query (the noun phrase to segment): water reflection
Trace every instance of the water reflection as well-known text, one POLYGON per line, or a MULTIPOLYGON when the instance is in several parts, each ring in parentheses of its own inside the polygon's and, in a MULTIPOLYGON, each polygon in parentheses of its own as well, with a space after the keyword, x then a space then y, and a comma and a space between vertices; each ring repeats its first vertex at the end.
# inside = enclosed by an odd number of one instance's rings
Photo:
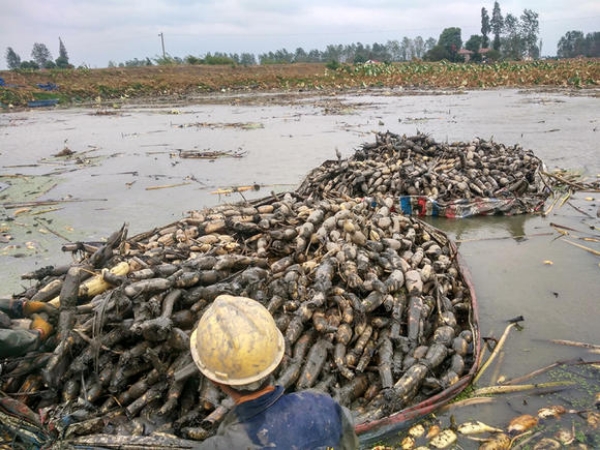
POLYGON ((447 233, 459 246, 463 242, 483 240, 511 238, 518 242, 520 242, 527 239, 525 228, 527 222, 533 219, 531 215, 524 214, 512 216, 501 215, 493 216, 479 216, 461 219, 453 219, 434 217, 427 217, 423 220, 447 233))
MULTIPOLYGON (((176 120, 189 122, 189 116, 133 111, 124 117, 94 116, 79 110, 9 114, 5 117, 30 119, 3 130, 2 169, 10 175, 17 171, 13 166, 37 163, 57 152, 68 138, 69 146, 82 153, 92 145, 98 154, 107 156, 101 165, 65 173, 61 182, 43 199, 81 197, 98 197, 104 202, 65 203, 61 209, 45 215, 48 227, 58 233, 33 233, 20 239, 39 249, 20 259, 0 254, 0 263, 4 277, 1 295, 21 291, 19 276, 35 268, 69 262, 70 256, 61 252, 62 235, 71 240, 91 241, 104 238, 129 221, 131 235, 180 219, 185 211, 242 200, 240 193, 229 197, 210 194, 219 187, 259 183, 270 188, 242 195, 248 200, 268 195, 271 189, 278 191, 280 185, 299 183, 310 170, 333 156, 336 146, 347 156, 363 141, 372 142, 371 131, 378 126, 400 134, 427 133, 438 141, 468 141, 476 136, 530 148, 550 166, 573 168, 584 166, 591 175, 600 172, 595 125, 590 122, 590 112, 597 109, 597 99, 575 96, 559 96, 565 103, 523 103, 524 95, 511 90, 481 90, 458 96, 421 95, 417 97, 377 97, 369 107, 370 98, 357 96, 361 113, 349 115, 323 115, 306 104, 298 121, 288 119, 299 110, 295 107, 194 106, 194 121, 264 123, 265 127, 251 130, 187 127, 179 127, 176 120), (209 148, 223 150, 243 147, 249 154, 243 159, 223 158, 212 162, 187 160, 173 166, 172 149, 209 148), (171 189, 149 190, 158 175, 187 181, 191 176, 203 183, 190 183, 171 189), (423 116, 423 111, 438 111, 443 106, 447 112, 438 119, 416 123, 399 119, 423 116), (124 171, 138 171, 138 177, 111 176, 124 171), (547 121, 543 122, 533 113, 542 110, 547 121), (155 147, 165 152, 148 152, 155 147), (568 111, 569 127, 564 126, 568 111)), ((600 343, 597 309, 600 281, 597 256, 556 239, 557 233, 549 224, 554 221, 577 230, 599 226, 595 218, 585 227, 576 211, 566 207, 545 218, 538 215, 492 216, 452 219, 429 217, 423 219, 448 234, 458 245, 472 273, 478 300, 482 335, 500 337, 508 319, 523 314, 524 329, 510 334, 503 358, 494 369, 509 377, 519 376, 556 361, 580 356, 587 360, 596 358, 579 350, 547 344, 550 338, 600 343)), ((560 397, 499 398, 493 404, 463 409, 462 414, 502 426, 518 412, 532 412, 540 404, 553 401, 570 402, 571 392, 560 397)), ((46 163, 31 170, 48 172, 46 163)), ((585 209, 594 218, 598 207, 585 209)), ((591 390, 597 392, 600 388, 596 379, 591 390)))

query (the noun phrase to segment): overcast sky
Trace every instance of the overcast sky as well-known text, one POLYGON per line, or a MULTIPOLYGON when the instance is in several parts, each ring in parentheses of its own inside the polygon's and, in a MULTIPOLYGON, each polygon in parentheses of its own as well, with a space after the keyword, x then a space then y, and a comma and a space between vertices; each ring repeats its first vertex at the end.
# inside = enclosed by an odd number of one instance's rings
MULTIPOLYGON (((77 66, 106 67, 110 61, 118 63, 134 59, 156 58, 162 55, 161 37, 163 33, 166 54, 183 58, 190 55, 202 57, 209 52, 260 54, 281 49, 293 52, 300 46, 307 52, 313 49, 324 50, 328 44, 384 44, 391 39, 401 41, 403 37, 438 38, 444 28, 460 27, 464 43, 472 34, 480 34, 482 6, 486 8, 491 18, 494 2, 417 0, 102 0, 0 0, 0 69, 6 69, 6 48, 11 47, 24 60, 30 60, 33 43, 46 44, 54 60, 58 55, 60 37, 65 45, 71 63, 77 66)), ((578 30, 586 33, 600 30, 600 0, 529 0, 529 1, 499 1, 503 16, 509 13, 519 17, 525 8, 538 12, 543 55, 555 55, 558 41, 567 31, 578 30)))

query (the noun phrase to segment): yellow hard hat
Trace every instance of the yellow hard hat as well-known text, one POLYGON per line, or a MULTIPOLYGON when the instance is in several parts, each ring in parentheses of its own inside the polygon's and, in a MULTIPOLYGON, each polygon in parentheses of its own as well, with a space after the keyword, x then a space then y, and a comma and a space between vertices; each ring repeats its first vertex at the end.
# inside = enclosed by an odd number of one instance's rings
POLYGON ((265 378, 277 368, 283 356, 285 348, 284 339, 273 318, 267 309, 258 302, 249 298, 226 295, 219 295, 203 315, 191 336, 190 343, 192 357, 202 373, 211 380, 231 386, 244 386, 265 378))

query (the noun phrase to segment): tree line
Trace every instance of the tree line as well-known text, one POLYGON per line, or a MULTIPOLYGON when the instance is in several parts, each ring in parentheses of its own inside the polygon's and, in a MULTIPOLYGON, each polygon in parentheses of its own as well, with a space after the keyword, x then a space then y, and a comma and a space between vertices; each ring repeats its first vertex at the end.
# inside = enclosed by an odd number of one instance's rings
MULTIPOLYGON (((460 27, 451 27, 443 30, 438 39, 418 36, 413 39, 405 37, 400 40, 389 40, 385 43, 363 44, 359 42, 346 45, 329 45, 323 50, 314 49, 307 51, 300 47, 293 51, 281 49, 256 55, 249 53, 207 53, 204 57, 189 55, 183 58, 167 55, 160 57, 128 60, 122 63, 108 62, 109 67, 128 67, 172 64, 241 65, 256 65, 300 63, 327 63, 333 66, 346 63, 364 63, 368 61, 391 62, 409 61, 414 59, 430 61, 447 60, 451 62, 538 59, 542 53, 542 41, 538 40, 539 32, 538 13, 525 8, 520 16, 509 13, 503 15, 499 2, 495 0, 491 15, 485 7, 481 8, 481 34, 471 35, 464 45, 460 27)), ((35 43, 31 54, 32 60, 23 62, 10 46, 6 53, 7 66, 11 69, 71 68, 65 46, 59 37, 59 56, 54 62, 48 49, 44 44, 35 43)), ((579 56, 600 57, 600 32, 584 34, 580 31, 569 31, 558 41, 557 56, 566 58, 579 56)))
MULTIPOLYGON (((391 62, 409 61, 415 59, 430 61, 447 60, 453 62, 465 61, 465 53, 460 50, 468 50, 468 60, 474 61, 507 59, 514 60, 540 58, 542 42, 538 42, 539 28, 538 14, 526 8, 519 17, 509 13, 503 16, 499 1, 495 1, 491 16, 484 6, 481 10, 481 34, 473 35, 463 44, 460 27, 453 27, 444 29, 437 40, 432 37, 425 39, 419 35, 413 39, 405 37, 401 40, 388 40, 385 44, 377 43, 370 44, 354 43, 347 45, 329 45, 323 50, 313 49, 307 52, 301 46, 292 52, 285 48, 256 55, 247 53, 207 53, 204 58, 190 55, 184 58, 168 56, 152 60, 148 58, 142 60, 136 59, 120 63, 120 67, 160 64, 225 64, 248 65, 284 64, 304 62, 329 63, 333 65, 347 63, 363 63, 368 61, 391 62)), ((118 66, 113 61, 108 66, 118 66)))
MULTIPOLYGON (((158 65, 171 61, 178 64, 226 64, 233 63, 241 65, 257 65, 300 63, 327 63, 331 62, 344 63, 363 63, 369 61, 391 62, 396 61, 407 61, 414 58, 422 59, 429 49, 433 48, 437 41, 432 38, 425 40, 419 36, 412 40, 405 36, 402 41, 391 40, 383 44, 375 43, 371 45, 358 42, 347 45, 329 45, 323 50, 314 49, 307 51, 300 47, 292 52, 285 49, 281 49, 256 55, 248 53, 237 54, 215 53, 209 53, 203 58, 192 56, 188 56, 184 58, 168 57, 164 60, 160 58, 154 60, 158 65)), ((153 61, 147 58, 143 60, 135 60, 126 62, 123 66, 152 65, 153 61)))
POLYGON ((600 57, 600 32, 589 33, 584 36, 583 32, 574 30, 566 33, 558 42, 557 57, 568 58, 583 56, 588 57, 600 57))
POLYGON ((6 51, 6 61, 8 68, 12 70, 19 69, 31 69, 35 70, 43 68, 46 69, 52 69, 56 68, 63 69, 74 67, 69 62, 68 52, 61 38, 59 36, 59 56, 54 60, 53 60, 51 53, 45 44, 41 43, 34 43, 31 53, 31 60, 26 61, 22 61, 20 56, 14 51, 12 47, 8 47, 6 51))

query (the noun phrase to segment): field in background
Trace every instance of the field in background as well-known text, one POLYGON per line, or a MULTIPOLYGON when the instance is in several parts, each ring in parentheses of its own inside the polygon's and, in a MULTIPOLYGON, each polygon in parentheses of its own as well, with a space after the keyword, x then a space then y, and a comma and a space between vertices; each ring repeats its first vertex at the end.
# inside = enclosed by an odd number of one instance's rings
POLYGON ((3 108, 27 106, 28 102, 36 100, 58 99, 60 105, 70 105, 93 100, 117 100, 156 97, 166 97, 180 100, 194 95, 218 92, 237 91, 247 92, 277 90, 297 91, 322 89, 327 90, 357 89, 370 87, 434 88, 459 88, 472 89, 504 87, 560 87, 583 88, 600 86, 600 59, 571 59, 522 62, 502 62, 490 64, 469 64, 438 62, 417 62, 386 64, 341 65, 334 69, 323 64, 299 64, 252 66, 224 66, 182 65, 95 69, 81 68, 69 70, 11 71, 0 72, 0 77, 4 79, 5 86, 0 86, 0 102, 3 108))

